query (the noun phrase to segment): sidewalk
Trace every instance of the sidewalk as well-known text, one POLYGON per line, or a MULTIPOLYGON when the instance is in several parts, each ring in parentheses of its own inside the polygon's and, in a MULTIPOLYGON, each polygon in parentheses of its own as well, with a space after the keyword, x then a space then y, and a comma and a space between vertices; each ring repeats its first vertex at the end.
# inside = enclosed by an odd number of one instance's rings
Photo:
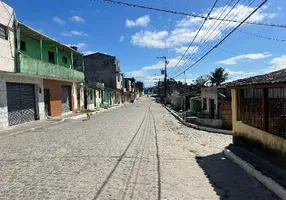
POLYGON ((205 126, 194 124, 187 122, 185 122, 183 118, 182 118, 174 111, 170 108, 162 104, 162 106, 166 109, 175 117, 183 124, 189 127, 196 129, 205 131, 210 132, 219 133, 223 134, 232 135, 232 131, 230 130, 215 128, 205 126))
MULTIPOLYGON (((13 126, 11 126, 3 130, 0 130, 0 140, 1 140, 10 136, 14 136, 25 132, 43 128, 58 124, 68 120, 74 120, 81 119, 87 117, 85 113, 79 113, 81 112, 77 113, 73 113, 56 117, 50 119, 40 120, 30 122, 13 126)), ((96 109, 92 114, 95 114, 105 112, 122 106, 128 104, 126 103, 118 105, 114 105, 107 109, 101 108, 96 109)))
POLYGON ((271 191, 274 193, 283 200, 286 200, 286 187, 285 189, 286 183, 285 184, 286 177, 286 172, 283 170, 273 165, 266 160, 263 159, 256 155, 252 154, 252 153, 238 147, 227 147, 223 152, 225 156, 244 170, 251 176, 255 178, 271 191))

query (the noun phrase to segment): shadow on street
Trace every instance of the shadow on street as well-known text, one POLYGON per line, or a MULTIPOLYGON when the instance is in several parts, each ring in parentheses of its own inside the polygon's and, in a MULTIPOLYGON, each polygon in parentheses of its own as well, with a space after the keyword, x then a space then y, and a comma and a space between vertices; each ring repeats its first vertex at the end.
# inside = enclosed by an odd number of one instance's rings
POLYGON ((234 200, 249 199, 257 199, 261 200, 263 199, 267 200, 272 199, 280 199, 277 197, 255 179, 247 174, 244 170, 223 156, 222 152, 217 154, 213 154, 205 157, 196 157, 197 162, 204 172, 209 181, 212 185, 214 189, 221 199, 230 199, 234 200))

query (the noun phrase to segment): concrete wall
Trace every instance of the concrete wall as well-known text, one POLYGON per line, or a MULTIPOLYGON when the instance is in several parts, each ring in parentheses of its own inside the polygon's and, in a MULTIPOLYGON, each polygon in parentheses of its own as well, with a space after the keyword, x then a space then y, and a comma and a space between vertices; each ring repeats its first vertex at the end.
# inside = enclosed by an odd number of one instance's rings
POLYGON ((250 140, 251 141, 255 141, 265 146, 269 149, 280 152, 285 155, 286 151, 286 140, 282 138, 269 133, 251 126, 247 125, 242 122, 237 120, 237 92, 236 88, 231 90, 232 96, 232 117, 233 135, 236 136, 241 136, 250 140))
POLYGON ((209 114, 210 112, 210 101, 208 100, 213 99, 214 99, 215 107, 214 114, 217 115, 218 113, 218 95, 217 88, 215 87, 203 87, 201 90, 201 102, 202 110, 201 112, 205 114, 209 114), (206 109, 203 109, 203 99, 206 98, 207 100, 207 105, 206 109))
POLYGON ((71 88, 71 96, 70 101, 71 105, 71 111, 74 111, 74 91, 73 82, 69 82, 59 81, 48 79, 44 79, 43 81, 44 89, 49 89, 50 91, 50 112, 52 117, 59 116, 63 114, 62 111, 62 93, 61 86, 70 86, 71 88))
POLYGON ((0 129, 4 129, 4 128, 8 127, 8 114, 7 101, 7 97, 6 82, 25 83, 34 84, 35 86, 35 98, 37 107, 36 108, 37 113, 40 120, 45 119, 44 100, 43 80, 38 78, 34 78, 23 76, 11 74, 6 74, 0 73, 0 129))
POLYGON ((14 24, 13 8, 12 8, 3 2, 1 2, 0 5, 0 24, 6 26, 8 29, 8 38, 7 40, 0 38, 0 71, 13 72, 14 72, 15 68, 15 64, 14 60, 15 54, 15 46, 14 31, 13 22, 14 24))
POLYGON ((84 69, 85 77, 86 81, 93 83, 93 82, 97 82, 104 83, 105 87, 111 88, 113 89, 117 89, 117 82, 121 82, 117 80, 117 76, 115 62, 116 58, 113 56, 106 55, 104 54, 96 53, 90 55, 84 56, 85 70, 84 69))

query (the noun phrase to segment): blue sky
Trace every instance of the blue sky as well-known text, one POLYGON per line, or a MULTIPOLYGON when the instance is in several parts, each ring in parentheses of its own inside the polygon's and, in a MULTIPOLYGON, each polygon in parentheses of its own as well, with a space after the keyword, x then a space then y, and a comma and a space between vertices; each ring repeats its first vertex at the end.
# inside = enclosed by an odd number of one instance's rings
MULTIPOLYGON (((167 71, 171 71, 192 39, 202 21, 200 19, 171 14, 133 8, 87 0, 36 1, 28 0, 23 1, 5 0, 6 3, 14 8, 18 19, 26 24, 63 43, 76 45, 80 47, 80 51, 86 54, 98 51, 116 56, 120 59, 121 69, 126 75, 144 81, 147 86, 161 78, 160 70, 163 66, 162 61, 158 60, 155 56, 166 56, 170 62, 167 71)), ((286 61, 285 42, 278 42, 259 38, 235 31, 220 47, 215 50, 193 69, 186 72, 186 78, 189 82, 201 75, 208 74, 217 67, 225 67, 229 72, 231 80, 263 73, 286 67, 286 61), (235 55, 222 51, 227 50, 235 53, 235 55)), ((124 0, 128 2, 190 13, 204 14, 208 12, 214 1, 202 1, 178 0, 150 0, 140 1, 124 0)), ((269 2, 252 17, 249 21, 283 24, 285 20, 286 0, 274 0, 269 2)), ((239 30, 274 38, 286 39, 286 29, 280 28, 275 28, 253 25, 243 25, 239 30)), ((203 34, 198 36, 187 57, 194 58, 204 52, 203 48, 220 38, 211 38, 206 42, 206 46, 199 46, 199 39, 203 34)), ((212 16, 216 16, 228 0, 219 0, 217 5, 212 16)), ((182 66, 185 60, 170 74, 171 78, 192 63, 187 61, 188 65, 182 66)), ((223 25, 215 33, 223 35, 223 25)), ((208 30, 212 22, 207 22, 204 31, 208 30)), ((246 11, 252 8, 244 5, 242 0, 241 6, 244 6, 246 11)), ((183 75, 176 78, 180 80, 185 80, 183 75)), ((262 0, 256 0, 257 4, 262 0)))

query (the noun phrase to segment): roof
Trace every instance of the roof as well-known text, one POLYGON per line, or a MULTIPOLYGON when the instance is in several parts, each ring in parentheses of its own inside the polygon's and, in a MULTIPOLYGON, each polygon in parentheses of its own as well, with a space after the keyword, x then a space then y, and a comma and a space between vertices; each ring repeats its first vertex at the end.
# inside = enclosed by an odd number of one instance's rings
POLYGON ((114 56, 107 54, 99 52, 93 52, 95 53, 88 54, 83 57, 95 56, 93 55, 102 56, 112 57, 114 59, 120 60, 115 56, 114 56))
POLYGON ((234 87, 245 86, 256 85, 269 84, 282 83, 286 83, 286 69, 282 69, 282 70, 275 71, 267 74, 255 76, 247 78, 241 79, 228 83, 227 82, 227 87, 234 87))
POLYGON ((78 54, 82 54, 83 55, 81 52, 77 51, 69 46, 59 42, 54 39, 51 38, 45 35, 30 27, 23 23, 18 21, 18 25, 19 25, 21 29, 21 33, 27 34, 28 35, 36 39, 41 39, 45 41, 52 41, 56 43, 57 43, 57 45, 66 49, 73 52, 78 54))

